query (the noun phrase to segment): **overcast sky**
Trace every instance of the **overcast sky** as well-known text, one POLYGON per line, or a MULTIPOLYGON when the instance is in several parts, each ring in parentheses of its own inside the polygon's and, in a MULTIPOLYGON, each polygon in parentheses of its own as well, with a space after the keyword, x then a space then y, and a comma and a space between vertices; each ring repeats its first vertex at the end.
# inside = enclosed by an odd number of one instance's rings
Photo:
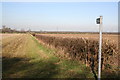
POLYGON ((40 30, 47 31, 83 31, 87 31, 94 32, 92 31, 98 32, 99 27, 98 26, 100 25, 96 25, 96 18, 100 16, 101 14, 103 17, 103 31, 106 32, 117 32, 118 30, 118 3, 116 2, 3 2, 5 3, 0 4, 2 5, 1 9, 2 7, 2 25, 5 25, 11 28, 19 30, 22 29, 28 30, 30 28, 31 30, 40 31, 40 30))

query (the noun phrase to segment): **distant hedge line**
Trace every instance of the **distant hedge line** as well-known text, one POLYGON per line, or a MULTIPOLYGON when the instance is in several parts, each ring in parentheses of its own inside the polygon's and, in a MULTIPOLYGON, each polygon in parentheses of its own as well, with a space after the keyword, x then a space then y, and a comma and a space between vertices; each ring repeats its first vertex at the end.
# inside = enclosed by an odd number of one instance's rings
MULTIPOLYGON (((55 47, 56 48, 62 48, 60 49, 64 50, 65 55, 67 53, 69 54, 69 58, 70 57, 73 59, 77 59, 81 61, 87 65, 90 66, 96 70, 97 70, 98 66, 98 56, 99 42, 96 40, 81 38, 65 38, 53 37, 49 36, 37 35, 32 35, 39 39, 43 41, 45 43, 49 45, 51 45, 55 47)), ((111 70, 111 65, 114 64, 113 57, 113 55, 118 54, 118 51, 116 45, 108 42, 109 41, 103 41, 102 50, 102 69, 108 69, 110 68, 111 70)))

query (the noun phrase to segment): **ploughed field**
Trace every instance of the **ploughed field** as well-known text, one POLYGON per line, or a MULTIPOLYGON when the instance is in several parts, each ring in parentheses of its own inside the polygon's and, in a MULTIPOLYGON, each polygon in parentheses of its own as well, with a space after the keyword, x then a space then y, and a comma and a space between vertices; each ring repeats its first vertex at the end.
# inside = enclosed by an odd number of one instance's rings
MULTIPOLYGON (((41 34, 39 35, 50 36, 55 37, 68 38, 81 38, 90 39, 99 40, 99 34, 90 34, 86 33, 84 34, 41 34)), ((120 37, 120 35, 116 34, 104 34, 102 35, 103 39, 104 40, 108 40, 113 43, 117 45, 118 47, 118 37, 120 37)))

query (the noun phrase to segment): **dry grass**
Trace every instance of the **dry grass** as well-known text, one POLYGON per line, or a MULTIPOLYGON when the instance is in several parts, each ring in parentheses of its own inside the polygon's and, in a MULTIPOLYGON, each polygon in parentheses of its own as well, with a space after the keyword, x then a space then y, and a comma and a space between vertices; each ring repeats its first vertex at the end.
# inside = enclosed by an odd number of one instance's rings
POLYGON ((3 70, 2 77, 5 78, 77 78, 84 78, 84 79, 88 78, 92 78, 94 79, 93 75, 87 67, 84 66, 86 65, 80 65, 82 64, 74 61, 68 60, 61 60, 52 54, 56 52, 55 51, 50 49, 45 46, 41 45, 35 38, 27 34, 20 34, 18 35, 14 34, 10 35, 5 34, 4 37, 6 36, 6 38, 3 38, 2 49, 2 55, 3 53, 2 59, 3 67, 2 72, 3 70))
POLYGON ((5 57, 18 57, 19 56, 20 58, 21 54, 23 56, 24 55, 24 51, 26 43, 26 35, 22 34, 23 35, 17 34, 7 34, 9 35, 6 34, 2 36, 4 36, 4 38, 2 40, 2 56, 5 57))

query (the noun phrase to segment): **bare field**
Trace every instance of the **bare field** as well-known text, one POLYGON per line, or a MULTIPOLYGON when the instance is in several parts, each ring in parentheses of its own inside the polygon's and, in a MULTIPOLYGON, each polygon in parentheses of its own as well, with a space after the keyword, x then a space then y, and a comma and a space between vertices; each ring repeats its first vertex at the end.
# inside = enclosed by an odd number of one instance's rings
POLYGON ((21 35, 22 34, 0 34, 0 35, 2 39, 2 40, 6 38, 13 37, 21 35))
MULTIPOLYGON (((88 38, 92 39, 90 38, 94 39, 98 39, 99 38, 99 34, 41 34, 39 35, 50 36, 58 37, 67 38, 87 38, 90 39, 88 38)), ((116 34, 103 34, 103 39, 114 40, 114 41, 118 41, 118 35, 116 34)), ((119 36, 120 36, 120 35, 119 34, 119 36)))
MULTIPOLYGON (((99 34, 89 34, 85 33, 87 34, 41 34, 39 35, 50 36, 55 37, 68 38, 83 38, 90 39, 99 40, 99 34)), ((113 43, 117 45, 118 47, 118 37, 120 37, 120 35, 116 34, 103 34, 103 40, 108 40, 113 43)), ((119 46, 120 46, 120 45, 119 44, 119 46)))

